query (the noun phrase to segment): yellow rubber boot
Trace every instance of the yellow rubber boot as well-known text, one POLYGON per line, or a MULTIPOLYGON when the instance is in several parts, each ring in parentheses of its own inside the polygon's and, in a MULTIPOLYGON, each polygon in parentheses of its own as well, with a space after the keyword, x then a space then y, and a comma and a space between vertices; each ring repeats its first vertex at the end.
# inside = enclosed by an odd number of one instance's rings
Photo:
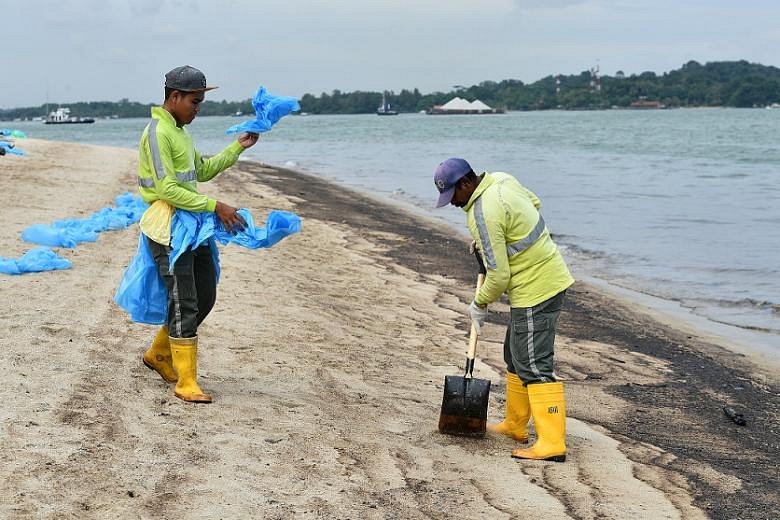
POLYGON ((178 381, 174 390, 174 394, 184 401, 200 403, 212 403, 212 397, 201 390, 197 383, 197 337, 189 338, 177 338, 169 337, 174 368, 178 374, 178 381))
POLYGON ((506 403, 505 418, 501 423, 487 424, 487 429, 492 432, 505 435, 519 442, 524 443, 528 442, 528 434, 527 427, 530 416, 530 406, 528 392, 517 375, 512 373, 507 372, 506 377, 506 403))
POLYGON ((170 383, 176 382, 178 378, 172 364, 172 359, 167 327, 163 325, 160 329, 148 350, 143 355, 143 362, 145 366, 155 371, 166 381, 170 383))
POLYGON ((516 449, 512 451, 512 458, 546 460, 558 462, 564 462, 566 457, 565 432, 565 421, 566 415, 563 383, 559 382, 531 384, 527 386, 530 407, 537 433, 537 441, 530 447, 526 449, 516 449))

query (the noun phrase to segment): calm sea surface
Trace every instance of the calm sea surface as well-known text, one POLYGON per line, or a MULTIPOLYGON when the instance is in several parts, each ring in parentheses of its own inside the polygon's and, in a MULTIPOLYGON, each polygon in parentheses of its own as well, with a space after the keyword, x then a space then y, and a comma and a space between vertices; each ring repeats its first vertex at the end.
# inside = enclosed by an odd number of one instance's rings
MULTIPOLYGON (((431 179, 437 163, 450 156, 464 156, 477 171, 503 171, 513 174, 543 200, 542 212, 575 275, 624 289, 706 329, 734 339, 749 348, 776 354, 780 348, 780 110, 699 109, 693 110, 566 112, 531 112, 484 116, 430 116, 408 113, 393 117, 360 116, 301 116, 285 118, 243 157, 314 173, 375 194, 437 217, 456 232, 465 233, 464 214, 456 208, 432 209, 437 194, 431 179)), ((0 122, 0 127, 22 129, 31 137, 135 148, 147 119, 101 120, 91 125, 45 125, 39 122, 0 122)), ((243 118, 202 117, 188 127, 202 153, 215 153, 231 140, 223 131, 243 118)), ((234 204, 252 206, 250 202, 237 200, 234 204)))

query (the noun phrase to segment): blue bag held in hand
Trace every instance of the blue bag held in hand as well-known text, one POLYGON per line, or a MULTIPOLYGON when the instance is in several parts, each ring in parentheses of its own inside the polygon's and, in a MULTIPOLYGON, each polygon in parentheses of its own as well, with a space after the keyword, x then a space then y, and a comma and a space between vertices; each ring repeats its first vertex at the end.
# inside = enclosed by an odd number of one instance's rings
POLYGON ((247 209, 242 208, 237 211, 247 224, 243 229, 235 233, 226 232, 220 220, 216 219, 216 228, 214 236, 221 244, 235 243, 249 249, 270 248, 284 238, 301 230, 301 221, 299 216, 290 212, 279 210, 272 210, 268 216, 265 227, 259 227, 255 225, 252 215, 247 209))
POLYGON ((247 121, 231 127, 224 132, 229 135, 243 132, 256 133, 266 132, 283 117, 295 111, 301 110, 297 98, 292 97, 276 96, 267 92, 264 86, 260 86, 252 102, 256 115, 255 120, 247 121))
MULTIPOLYGON (((265 227, 257 226, 248 210, 242 208, 237 210, 246 223, 244 229, 231 233, 226 231, 215 214, 207 212, 191 212, 183 210, 176 211, 171 224, 171 249, 169 253, 169 263, 171 271, 181 253, 207 243, 210 247, 218 282, 220 277, 219 253, 216 242, 223 244, 233 243, 250 249, 267 248, 271 247, 287 236, 301 231, 301 220, 299 216, 290 212, 277 210, 270 211, 265 227)), ((149 324, 164 324, 167 318, 167 291, 148 246, 148 239, 141 233, 136 255, 127 268, 114 298, 115 302, 126 311, 134 322, 149 324)))

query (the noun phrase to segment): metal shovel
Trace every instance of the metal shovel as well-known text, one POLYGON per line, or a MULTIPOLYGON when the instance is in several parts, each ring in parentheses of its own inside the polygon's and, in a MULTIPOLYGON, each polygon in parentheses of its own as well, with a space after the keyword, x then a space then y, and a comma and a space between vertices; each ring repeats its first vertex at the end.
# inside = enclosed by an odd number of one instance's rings
MULTIPOLYGON (((472 323, 470 335, 464 376, 445 376, 444 392, 438 428, 441 433, 461 436, 484 437, 486 430, 488 401, 491 381, 472 377, 477 341, 476 329, 472 323)), ((478 276, 475 294, 479 292, 485 277, 485 270, 478 253, 476 252, 481 271, 478 276)))

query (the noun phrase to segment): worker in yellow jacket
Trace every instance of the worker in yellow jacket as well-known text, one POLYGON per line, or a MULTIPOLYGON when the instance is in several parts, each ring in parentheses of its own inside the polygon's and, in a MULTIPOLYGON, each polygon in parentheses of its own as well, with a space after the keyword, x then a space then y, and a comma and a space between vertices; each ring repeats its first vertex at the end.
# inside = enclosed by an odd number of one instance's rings
POLYGON ((460 158, 450 158, 440 164, 434 173, 434 182, 439 192, 438 207, 450 204, 461 208, 467 213, 467 226, 481 255, 487 271, 484 283, 469 307, 469 316, 478 333, 487 315, 487 305, 499 299, 506 292, 510 303, 510 321, 504 343, 504 356, 507 368, 506 418, 501 423, 488 425, 488 430, 506 435, 522 443, 528 442, 527 422, 533 417, 538 439, 530 448, 513 450, 514 458, 550 460, 560 462, 565 461, 565 401, 563 383, 556 380, 553 367, 555 330, 566 290, 574 281, 538 210, 542 204, 537 196, 507 173, 487 173, 477 176, 467 161, 460 158))
POLYGON ((217 277, 210 243, 182 253, 171 270, 169 262, 171 221, 175 209, 215 213, 227 231, 242 228, 245 223, 235 208, 198 192, 197 183, 211 180, 236 162, 241 152, 257 143, 258 134, 243 133, 220 153, 205 160, 195 148, 191 137, 183 126, 192 122, 198 113, 206 91, 216 88, 207 86, 205 75, 192 66, 180 66, 165 74, 165 98, 162 106, 151 108, 152 119, 143 132, 140 142, 138 180, 140 194, 150 207, 141 219, 140 226, 168 291, 168 321, 158 332, 150 347, 143 355, 144 364, 159 373, 164 380, 177 383, 173 394, 187 402, 209 403, 213 398, 201 390, 197 382, 197 329, 215 304, 217 277))

